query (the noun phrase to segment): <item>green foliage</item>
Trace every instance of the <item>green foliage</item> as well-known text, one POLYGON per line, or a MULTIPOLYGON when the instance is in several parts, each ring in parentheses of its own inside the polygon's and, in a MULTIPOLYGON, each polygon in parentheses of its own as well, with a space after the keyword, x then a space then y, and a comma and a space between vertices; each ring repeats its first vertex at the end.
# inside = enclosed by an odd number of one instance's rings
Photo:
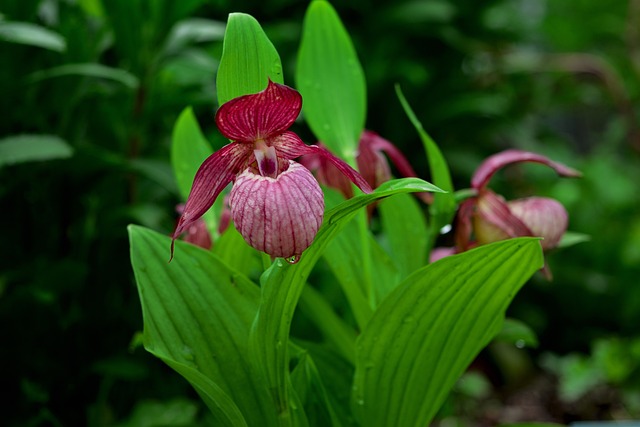
POLYGON ((368 426, 390 426, 394 425, 421 426, 429 424, 456 381, 483 347, 491 340, 500 329, 504 312, 515 293, 542 264, 541 248, 535 239, 505 241, 481 247, 459 255, 448 257, 416 271, 408 278, 382 303, 358 338, 356 350, 356 367, 353 397, 361 423, 368 426))
POLYGON ((73 155, 73 150, 67 142, 55 136, 49 135, 20 135, 18 136, 7 137, 0 140, 0 167, 24 162, 39 161, 44 161, 54 159, 62 159, 67 158, 73 155))
POLYGON ((296 84, 304 99, 303 110, 306 116, 306 120, 317 138, 351 164, 355 161, 358 142, 363 129, 366 115, 366 84, 364 74, 349 36, 333 7, 326 0, 314 0, 310 4, 305 16, 296 71, 296 84))
POLYGON ((267 86, 267 77, 277 83, 283 83, 283 74, 279 55, 257 21, 249 15, 238 13, 230 14, 225 34, 223 51, 216 82, 218 94, 218 101, 220 105, 229 100, 236 97, 261 91, 267 86))
POLYGON ((0 41, 10 42, 15 43, 38 47, 57 52, 64 52, 66 49, 66 41, 60 34, 38 25, 24 22, 8 22, 0 20, 0 41))
MULTIPOLYGON (((636 184, 639 180, 637 122, 640 88, 637 47, 638 2, 602 3, 588 1, 556 0, 539 9, 526 2, 383 1, 313 2, 314 17, 302 26, 308 4, 277 1, 80 0, 76 1, 8 0, 3 2, 0 20, 0 89, 4 101, 0 123, 0 196, 5 227, 0 265, 0 319, 5 326, 0 334, 4 384, 13 391, 4 401, 3 423, 10 427, 29 425, 212 425, 215 421, 188 383, 136 345, 143 321, 127 249, 126 224, 137 223, 169 235, 175 225, 175 206, 184 199, 207 142, 216 149, 227 142, 216 132, 213 114, 218 103, 236 95, 216 94, 216 72, 222 56, 225 29, 233 40, 233 26, 250 30, 255 44, 280 52, 271 79, 293 76, 304 97, 304 115, 314 137, 298 122, 295 129, 308 143, 319 137, 330 145, 337 135, 324 136, 319 113, 308 113, 316 103, 325 115, 342 114, 355 120, 343 127, 336 153, 352 158, 359 131, 366 125, 392 141, 405 153, 419 175, 448 190, 436 177, 431 155, 421 143, 394 95, 394 84, 402 86, 415 116, 437 143, 451 175, 451 187, 463 195, 473 170, 486 155, 511 147, 541 152, 584 171, 583 180, 555 182, 542 173, 507 171, 491 182, 503 195, 544 195, 560 199, 570 212, 571 228, 583 235, 567 235, 566 244, 592 237, 590 242, 563 248, 546 258, 555 278, 551 285, 536 275, 512 302, 508 320, 496 339, 503 341, 478 357, 480 370, 497 363, 492 381, 505 372, 494 352, 506 346, 537 368, 542 353, 558 354, 560 369, 542 364, 560 377, 561 389, 590 393, 592 377, 620 392, 629 418, 638 418, 636 340, 640 309, 640 222, 636 184), (323 31, 307 37, 313 22, 323 22, 335 29, 318 47, 318 58, 307 55, 312 44, 299 45, 300 37, 317 42, 323 31), (307 70, 326 92, 306 94, 300 74, 302 60, 319 68, 307 70), (333 51, 353 60, 350 64, 325 59, 333 51), (176 167, 172 151, 179 146, 186 163, 176 167), (538 336, 538 348, 517 349, 513 343, 531 345, 538 336), (261 30, 245 13, 256 17, 265 26, 261 30)), ((335 235, 310 273, 291 323, 289 350, 290 401, 302 408, 310 425, 357 425, 350 408, 356 337, 408 276, 425 264, 423 225, 417 217, 425 208, 409 195, 398 195, 379 201, 370 219, 363 209, 335 235)), ((201 271, 240 271, 255 284, 270 261, 248 246, 233 227, 217 238, 217 215, 204 218, 217 239, 210 254, 179 243, 177 258, 168 266, 189 265, 187 254, 215 262, 201 271)), ((167 238, 136 227, 136 233, 158 240, 158 263, 167 268, 167 238)), ((430 221, 436 245, 450 245, 450 236, 430 221)), ((495 402, 478 399, 474 406, 495 414, 495 402)), ((203 380, 195 371, 179 366, 193 381, 203 380)), ((257 311, 261 292, 253 290, 254 302, 257 311)), ((497 390, 508 397, 516 388, 497 390)), ((236 89, 243 94, 263 88, 236 89)), ((586 418, 572 411, 571 419, 586 418)))

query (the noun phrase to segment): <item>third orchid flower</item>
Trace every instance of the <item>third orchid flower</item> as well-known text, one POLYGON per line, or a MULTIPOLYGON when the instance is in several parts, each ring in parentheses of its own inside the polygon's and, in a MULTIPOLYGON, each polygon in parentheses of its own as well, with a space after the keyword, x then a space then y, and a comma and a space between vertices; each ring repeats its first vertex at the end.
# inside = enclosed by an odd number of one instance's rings
POLYGON ((543 237, 541 244, 544 251, 556 248, 568 226, 568 215, 562 204, 556 200, 544 197, 530 197, 507 201, 488 187, 490 180, 495 173, 506 166, 518 163, 529 162, 542 164, 551 168, 559 175, 565 177, 580 177, 581 172, 536 153, 512 149, 501 152, 489 157, 478 167, 471 180, 471 187, 475 195, 461 203, 458 210, 455 234, 455 248, 437 248, 431 256, 432 261, 453 253, 465 251, 476 246, 514 237, 527 236, 543 237))

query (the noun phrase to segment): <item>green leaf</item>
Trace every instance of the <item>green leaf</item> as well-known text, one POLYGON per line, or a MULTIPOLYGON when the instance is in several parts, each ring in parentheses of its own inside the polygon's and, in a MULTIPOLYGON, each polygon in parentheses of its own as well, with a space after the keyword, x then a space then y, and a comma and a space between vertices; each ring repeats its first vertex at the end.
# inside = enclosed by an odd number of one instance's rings
POLYGON ((256 285, 241 274, 227 266, 212 254, 200 248, 180 241, 176 241, 176 257, 168 264, 170 238, 139 226, 129 226, 131 258, 142 306, 144 325, 144 345, 147 350, 164 361, 188 380, 198 392, 221 425, 230 426, 276 425, 274 408, 263 381, 251 372, 248 360, 247 336, 257 309, 259 290, 256 285))
POLYGON ((311 286, 306 286, 303 290, 299 303, 299 308, 302 313, 312 321, 321 332, 325 338, 345 360, 355 363, 355 340, 357 335, 356 331, 339 316, 336 313, 320 292, 311 286))
POLYGON ((519 238, 484 246, 461 254, 448 257, 418 270, 397 287, 381 304, 358 339, 356 345, 356 368, 353 398, 356 413, 363 426, 425 426, 429 424, 456 381, 480 351, 500 329, 506 308, 515 294, 528 278, 544 265, 539 239, 531 238, 519 238))
POLYGON ((557 248, 564 248, 575 245, 579 243, 587 242, 591 240, 591 236, 586 234, 575 232, 570 231, 566 231, 562 237, 560 241, 557 246, 557 248))
POLYGON ((34 24, 26 22, 6 22, 0 22, 0 41, 5 41, 20 44, 28 45, 42 48, 57 52, 64 52, 67 46, 64 37, 59 34, 44 27, 34 24))
POLYGON ((125 70, 111 67, 96 63, 79 63, 77 64, 67 64, 44 70, 37 71, 31 74, 27 78, 29 82, 36 82, 51 78, 71 76, 99 78, 113 81, 121 84, 130 89, 136 89, 139 85, 139 81, 137 77, 125 70))
POLYGON ((248 277, 258 279, 263 271, 261 257, 261 253, 249 245, 235 227, 231 220, 228 227, 222 234, 213 247, 211 251, 229 266, 245 273, 248 277))
POLYGON ((50 135, 30 135, 26 134, 6 137, 0 140, 0 168, 4 166, 20 163, 34 161, 40 161, 64 158, 70 158, 73 154, 73 149, 67 142, 56 136, 50 135))
POLYGON ((305 16, 296 72, 296 84, 304 99, 303 109, 306 120, 316 137, 341 157, 354 165, 359 140, 365 124, 366 112, 366 83, 363 71, 349 36, 332 6, 324 0, 313 0, 309 6, 305 16))
POLYGON ((456 210, 456 205, 453 185, 447 163, 438 147, 425 130, 406 100, 399 86, 400 85, 396 85, 396 93, 403 108, 406 114, 418 133, 422 141, 427 155, 431 176, 434 184, 446 191, 448 193, 434 194, 434 200, 430 207, 430 211, 432 218, 430 225, 430 240, 427 254, 429 253, 434 242, 441 229, 451 223, 456 210))
POLYGON ((538 340, 536 335, 530 327, 521 321, 515 319, 507 318, 505 320, 501 330, 494 340, 505 342, 512 345, 515 345, 520 348, 527 346, 534 348, 538 346, 538 340))
POLYGON ((403 279, 417 269, 427 264, 428 238, 428 228, 424 214, 415 198, 410 195, 400 195, 383 201, 377 207, 380 214, 385 241, 388 245, 392 258, 397 264, 403 279))
POLYGON ((321 377, 312 358, 308 353, 303 351, 297 356, 298 362, 291 375, 292 384, 305 408, 305 412, 309 418, 311 426, 329 426, 338 427, 342 425, 334 409, 321 377))
POLYGON ((268 78, 277 83, 283 83, 282 65, 277 51, 262 29, 259 23, 250 15, 239 13, 230 13, 224 37, 223 51, 216 81, 219 105, 223 104, 229 100, 243 95, 256 93, 266 89, 268 78))
POLYGON ((174 54, 179 52, 191 43, 197 43, 219 41, 223 40, 225 32, 225 24, 219 21, 200 18, 188 18, 175 24, 167 38, 164 50, 166 54, 174 54))
POLYGON ((386 182, 370 194, 361 194, 344 202, 325 213, 324 221, 311 247, 305 251, 297 264, 291 265, 281 258, 277 259, 261 277, 261 298, 260 307, 252 328, 250 339, 250 352, 254 369, 266 379, 273 400, 284 424, 297 415, 291 411, 288 349, 287 345, 291 320, 304 285, 311 270, 330 242, 356 214, 358 209, 376 200, 396 194, 417 191, 441 191, 435 186, 417 178, 406 178, 386 182))

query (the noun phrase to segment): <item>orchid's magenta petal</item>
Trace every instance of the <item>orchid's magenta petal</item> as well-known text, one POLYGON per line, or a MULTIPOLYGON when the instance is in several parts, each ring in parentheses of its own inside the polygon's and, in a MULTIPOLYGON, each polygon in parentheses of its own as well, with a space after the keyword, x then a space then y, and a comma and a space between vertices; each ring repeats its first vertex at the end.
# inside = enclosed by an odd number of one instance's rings
POLYGON ((506 150, 489 157, 479 166, 474 175, 471 182, 472 188, 479 189, 485 187, 495 172, 505 166, 510 164, 522 162, 529 162, 540 163, 548 166, 555 170, 560 176, 571 177, 581 177, 580 172, 561 163, 553 161, 544 156, 529 152, 518 150, 506 150))
POLYGON ((391 179, 391 172, 388 161, 382 153, 383 149, 388 148, 384 144, 393 145, 373 132, 368 131, 364 131, 360 138, 356 160, 359 171, 372 188, 376 188, 381 184, 391 179))
POLYGON ((174 241, 205 213, 212 205, 219 194, 233 179, 238 172, 244 168, 252 156, 252 145, 232 143, 221 148, 205 160, 196 173, 192 187, 183 212, 172 236, 171 256, 173 256, 173 249, 174 241))
POLYGON ((568 213, 562 204, 554 199, 539 197, 530 197, 528 198, 513 200, 507 203, 513 215, 519 218, 531 231, 534 236, 544 238, 541 242, 543 250, 548 250, 556 247, 566 231, 568 224, 568 213))
POLYGON ((476 210, 474 218, 474 233, 479 244, 483 244, 490 243, 512 237, 529 236, 533 236, 532 232, 523 221, 514 215, 505 201, 500 197, 489 190, 484 189, 477 199, 476 210))
MULTIPOLYGON (((406 158, 398 148, 391 142, 383 138, 373 131, 365 130, 360 139, 357 161, 359 171, 371 186, 375 188, 392 178, 388 162, 381 153, 385 154, 396 168, 402 177, 417 177, 416 173, 406 158)), ((426 203, 431 203, 433 199, 433 194, 426 192, 415 194, 419 197, 426 203)))
MULTIPOLYGON (((314 175, 320 184, 337 190, 341 192, 346 199, 352 198, 354 194, 351 182, 345 175, 341 173, 333 163, 323 156, 313 153, 315 154, 306 154, 300 157, 298 161, 314 173, 314 175)), ((322 142, 317 145, 322 146, 322 142)))
POLYGON ((218 109, 215 119, 220 132, 229 139, 236 141, 254 141, 268 138, 283 132, 293 124, 300 112, 302 105, 302 97, 297 91, 287 86, 273 83, 270 79, 267 88, 259 93, 242 96, 228 101, 218 109))
POLYGON ((309 170, 300 164, 290 160, 288 168, 275 178, 265 177, 255 173, 250 167, 238 176, 230 194, 230 201, 232 217, 236 227, 249 245, 272 256, 286 258, 300 255, 312 242, 322 222, 324 210, 323 194, 317 182, 309 170))
MULTIPOLYGON (((376 133, 365 129, 360 139, 359 154, 368 149, 372 151, 385 153, 403 177, 417 177, 417 175, 406 158, 398 148, 389 141, 383 138, 376 133)), ((387 180, 391 178, 388 176, 387 180)))
POLYGON ((343 174, 365 193, 372 193, 372 188, 361 175, 342 160, 323 147, 312 145, 307 145, 293 132, 287 131, 269 141, 276 149, 281 156, 288 159, 293 159, 306 154, 317 154, 329 161, 343 174))
POLYGON ((477 202, 476 198, 471 198, 463 201, 459 206, 456 218, 456 223, 454 236, 455 246, 459 251, 465 251, 469 249, 472 230, 473 230, 472 219, 475 212, 475 206, 477 202))

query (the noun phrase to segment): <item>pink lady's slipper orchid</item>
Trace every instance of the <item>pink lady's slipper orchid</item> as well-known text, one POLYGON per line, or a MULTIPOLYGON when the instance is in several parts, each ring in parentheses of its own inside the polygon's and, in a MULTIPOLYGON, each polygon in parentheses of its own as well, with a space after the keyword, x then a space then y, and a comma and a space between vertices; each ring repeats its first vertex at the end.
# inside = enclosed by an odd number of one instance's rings
MULTIPOLYGON (((372 188, 377 188, 383 183, 391 179, 391 171, 389 163, 385 155, 389 158, 400 174, 405 177, 416 177, 417 175, 403 154, 389 141, 383 138, 373 131, 365 130, 360 137, 356 159, 358 170, 372 188)), ((313 171, 320 183, 340 191, 346 199, 354 196, 351 184, 335 166, 320 156, 314 155, 305 155, 299 161, 313 171)), ((426 202, 431 202, 431 193, 419 193, 426 202)))
POLYGON ((312 242, 321 224, 324 211, 323 194, 317 182, 307 168, 291 160, 305 154, 318 154, 329 161, 364 192, 370 192, 371 188, 357 172, 327 150, 317 146, 308 146, 294 133, 287 130, 295 121, 302 107, 302 97, 295 89, 269 81, 266 89, 258 93, 239 97, 226 102, 218 109, 215 119, 220 132, 233 142, 223 147, 205 160, 197 172, 184 211, 172 236, 174 240, 184 232, 210 208, 220 193, 230 182, 235 181, 229 197, 232 218, 236 227, 249 245, 272 256, 289 258, 299 256, 312 242))
POLYGON ((541 163, 552 168, 559 176, 574 177, 582 176, 580 172, 538 154, 517 150, 508 150, 489 157, 482 163, 473 176, 471 185, 478 195, 464 201, 459 207, 455 238, 457 251, 464 251, 478 244, 485 244, 512 237, 527 236, 543 237, 542 246, 543 250, 548 250, 557 246, 568 226, 568 215, 564 207, 557 201, 551 198, 533 197, 507 201, 486 187, 494 173, 505 166, 516 163, 529 162, 541 163), (475 236, 475 241, 469 240, 472 232, 475 236))

